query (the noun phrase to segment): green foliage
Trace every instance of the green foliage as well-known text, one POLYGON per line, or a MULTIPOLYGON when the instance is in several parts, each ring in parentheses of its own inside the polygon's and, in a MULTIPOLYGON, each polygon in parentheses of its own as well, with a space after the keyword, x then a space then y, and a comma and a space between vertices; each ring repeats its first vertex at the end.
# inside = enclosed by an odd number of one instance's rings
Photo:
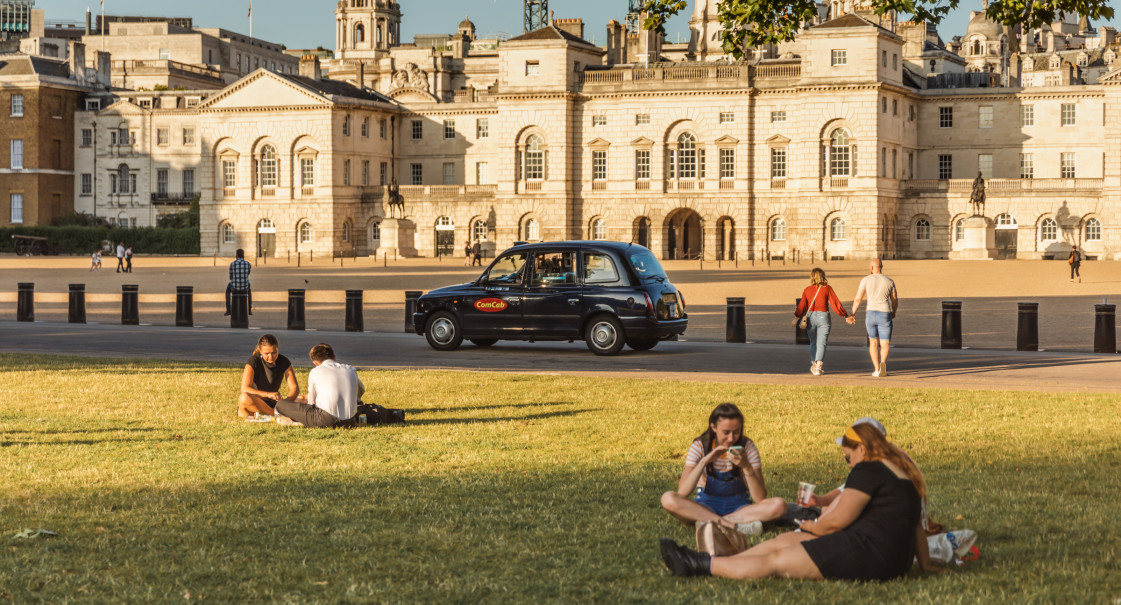
POLYGON ((199 196, 197 193, 191 202, 188 210, 180 213, 165 215, 158 217, 157 222, 157 227, 174 229, 191 228, 198 229, 200 225, 199 218, 199 196))
POLYGON ((100 248, 103 241, 122 242, 132 246, 136 254, 176 254, 191 255, 200 253, 200 236, 198 228, 167 228, 149 227, 133 228, 94 226, 65 225, 61 226, 37 226, 0 228, 0 252, 14 253, 12 234, 19 234, 46 237, 51 250, 66 254, 88 254, 100 248))
POLYGON ((153 87, 154 92, 155 91, 165 91, 169 90, 167 85, 159 84, 158 84, 153 87))
POLYGON ((88 214, 75 212, 75 213, 57 219, 51 223, 55 226, 77 226, 100 227, 109 227, 109 223, 104 217, 100 217, 88 214))

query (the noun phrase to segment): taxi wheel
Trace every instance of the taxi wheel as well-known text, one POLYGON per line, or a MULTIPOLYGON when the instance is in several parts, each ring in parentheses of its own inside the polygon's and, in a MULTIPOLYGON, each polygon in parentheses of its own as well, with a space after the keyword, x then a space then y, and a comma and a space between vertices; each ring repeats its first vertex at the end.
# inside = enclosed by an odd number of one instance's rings
POLYGON ((625 343, 625 335, 621 324, 614 316, 603 314, 593 317, 589 322, 586 329, 585 338, 588 348, 597 355, 616 355, 621 351, 625 343))
POLYGON ((457 349, 462 342, 463 338, 459 320, 451 313, 447 311, 440 311, 433 314, 427 322, 425 332, 426 339, 432 348, 442 351, 449 351, 457 349))
POLYGON ((479 339, 470 339, 471 343, 479 347, 488 347, 494 345, 499 339, 487 338, 481 338, 479 339))
POLYGON ((626 344, 635 351, 646 351, 654 348, 659 342, 657 339, 629 339, 626 344))

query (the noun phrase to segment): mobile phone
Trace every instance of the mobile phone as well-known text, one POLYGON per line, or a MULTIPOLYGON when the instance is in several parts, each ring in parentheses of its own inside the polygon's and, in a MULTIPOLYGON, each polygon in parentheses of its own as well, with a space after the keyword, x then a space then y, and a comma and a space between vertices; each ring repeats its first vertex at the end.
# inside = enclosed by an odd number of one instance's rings
POLYGON ((728 448, 729 453, 730 452, 734 452, 742 454, 744 447, 742 446, 732 446, 728 448))

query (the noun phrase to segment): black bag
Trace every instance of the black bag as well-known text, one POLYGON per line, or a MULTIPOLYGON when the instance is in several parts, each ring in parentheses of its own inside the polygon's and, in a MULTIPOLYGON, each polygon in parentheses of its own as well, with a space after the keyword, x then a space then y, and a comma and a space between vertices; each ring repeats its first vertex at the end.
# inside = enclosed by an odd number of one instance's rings
POLYGON ((375 404, 369 404, 359 403, 357 407, 356 422, 359 427, 364 424, 371 425, 402 424, 405 422, 405 412, 401 409, 391 409, 375 404))

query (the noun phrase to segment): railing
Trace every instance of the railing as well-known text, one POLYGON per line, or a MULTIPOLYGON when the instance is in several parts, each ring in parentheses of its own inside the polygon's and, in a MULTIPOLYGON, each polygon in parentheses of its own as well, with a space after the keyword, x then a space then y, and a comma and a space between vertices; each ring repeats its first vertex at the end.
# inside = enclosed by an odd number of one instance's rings
POLYGON ((261 197, 275 197, 275 188, 262 188, 260 191, 261 197))
POLYGON ((153 204, 166 204, 170 205, 177 204, 188 203, 194 200, 196 194, 192 192, 174 193, 162 192, 150 193, 150 199, 153 204))
POLYGON ((755 66, 755 77, 758 79, 768 79, 773 78, 777 79, 786 78, 796 78, 801 77, 801 63, 789 63, 785 64, 761 65, 755 66))
POLYGON ((592 191, 603 191, 607 189, 607 185, 606 181, 592 181, 592 191))
POLYGON ((721 180, 719 183, 719 190, 731 190, 735 188, 735 182, 732 180, 721 180))
MULTIPOLYGON (((406 200, 417 198, 438 197, 455 197, 459 196, 492 197, 497 194, 497 185, 406 185, 399 187, 398 191, 402 198, 406 200)), ((372 186, 364 188, 360 195, 361 203, 372 203, 386 200, 386 186, 372 186)))
POLYGON ((301 187, 301 197, 310 197, 314 196, 315 192, 315 187, 301 187))
POLYGON ((231 198, 236 196, 236 188, 225 188, 222 190, 224 198, 231 198))
MULTIPOLYGON (((1103 185, 1103 179, 1096 178, 1074 179, 989 179, 985 181, 985 188, 987 193, 1034 191, 1057 191, 1078 190, 1089 191, 1100 190, 1103 185)), ((907 181, 904 186, 908 191, 917 192, 940 192, 944 191, 967 192, 973 191, 973 179, 920 179, 907 181)))
POLYGON ((735 80, 753 76, 758 79, 786 79, 801 77, 801 62, 789 62, 787 63, 753 65, 745 64, 663 64, 646 67, 618 66, 605 69, 588 69, 580 73, 579 79, 580 85, 612 85, 627 82, 676 82, 716 80, 735 80))
POLYGON ((459 90, 454 91, 454 102, 475 102, 475 89, 471 88, 459 90))
POLYGON ((138 72, 160 72, 172 70, 216 79, 221 77, 221 72, 217 70, 170 60, 123 60, 112 62, 113 71, 133 73, 138 72))
POLYGON ((670 190, 681 191, 704 190, 704 181, 698 180, 674 180, 669 182, 670 190))
POLYGON ((786 189, 786 181, 783 179, 772 179, 770 182, 770 189, 786 189))
POLYGON ((828 180, 829 188, 848 188, 849 178, 846 177, 842 178, 834 177, 830 177, 828 180))
POLYGON ((635 190, 640 190, 645 191, 650 189, 650 181, 635 181, 635 190))
POLYGON ((525 185, 525 189, 528 193, 528 191, 540 191, 542 187, 542 183, 539 181, 536 182, 527 182, 525 185))

